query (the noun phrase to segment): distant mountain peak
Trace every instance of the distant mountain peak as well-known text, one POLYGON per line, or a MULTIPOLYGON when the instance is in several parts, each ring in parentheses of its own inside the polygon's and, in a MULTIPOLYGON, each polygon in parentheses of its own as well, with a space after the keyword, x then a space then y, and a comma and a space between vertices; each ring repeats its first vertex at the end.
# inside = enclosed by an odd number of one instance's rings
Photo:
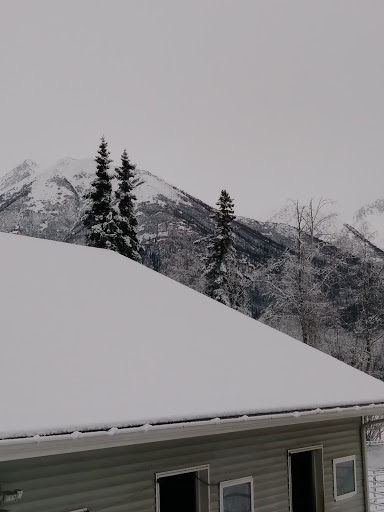
POLYGON ((38 164, 34 161, 30 159, 26 159, 17 167, 22 168, 20 167, 27 168, 37 168, 38 166, 38 164))
POLYGON ((76 160, 75 158, 68 156, 67 156, 60 159, 56 162, 56 166, 67 166, 71 164, 72 162, 76 160))
POLYGON ((32 178, 36 176, 39 169, 39 167, 37 163, 29 159, 26 159, 20 164, 0 178, 0 191, 4 191, 28 179, 32 178))
POLYGON ((139 203, 144 202, 157 202, 163 200, 160 198, 165 198, 175 203, 182 202, 186 204, 190 203, 187 195, 179 189, 170 184, 164 180, 146 170, 141 170, 137 169, 136 171, 137 185, 135 190, 135 194, 139 203))

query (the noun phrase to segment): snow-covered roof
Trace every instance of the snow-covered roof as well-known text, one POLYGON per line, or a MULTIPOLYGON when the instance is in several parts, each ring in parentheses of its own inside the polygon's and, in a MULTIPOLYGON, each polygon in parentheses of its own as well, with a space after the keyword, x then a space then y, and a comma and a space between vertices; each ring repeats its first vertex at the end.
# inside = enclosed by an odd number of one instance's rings
POLYGON ((137 425, 244 415, 282 412, 384 402, 384 384, 328 356, 142 266, 112 252, 0 233, 0 323, 1 349, 0 438, 125 427, 137 425))

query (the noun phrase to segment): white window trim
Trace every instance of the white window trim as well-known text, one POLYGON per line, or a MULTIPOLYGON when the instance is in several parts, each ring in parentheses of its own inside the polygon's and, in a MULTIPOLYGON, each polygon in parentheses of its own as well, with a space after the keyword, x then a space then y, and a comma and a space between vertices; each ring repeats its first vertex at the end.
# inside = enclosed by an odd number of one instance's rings
POLYGON ((356 455, 351 455, 353 456, 349 456, 333 459, 333 474, 334 496, 334 501, 340 501, 349 498, 357 494, 357 488, 356 465, 356 455), (339 496, 337 493, 336 472, 336 464, 343 462, 347 462, 352 460, 354 463, 354 487, 355 487, 354 491, 339 496))
MULTIPOLYGON (((204 465, 179 469, 165 472, 156 473, 155 477, 156 479, 156 497, 155 495, 156 501, 156 512, 160 512, 160 488, 159 481, 161 478, 173 476, 183 474, 202 471, 207 471, 208 476, 207 481, 208 487, 210 482, 210 468, 209 464, 204 465)), ((208 510, 210 510, 210 493, 208 488, 208 510)))
POLYGON ((251 512, 254 512, 254 497, 253 478, 251 475, 250 477, 246 477, 232 480, 224 481, 220 483, 220 511, 222 512, 224 511, 224 507, 223 490, 224 488, 233 486, 246 483, 250 483, 251 485, 251 512))
POLYGON ((312 445, 288 450, 288 454, 292 454, 310 451, 320 450, 323 451, 323 445, 321 444, 317 445, 312 445))

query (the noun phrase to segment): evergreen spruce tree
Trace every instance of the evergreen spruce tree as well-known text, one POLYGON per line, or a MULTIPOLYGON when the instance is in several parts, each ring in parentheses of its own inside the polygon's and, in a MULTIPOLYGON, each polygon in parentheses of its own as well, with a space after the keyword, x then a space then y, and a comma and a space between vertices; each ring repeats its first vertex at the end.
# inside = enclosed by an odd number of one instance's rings
POLYGON ((117 219, 118 235, 116 239, 116 250, 121 254, 136 261, 141 261, 139 250, 139 242, 137 236, 137 227, 138 223, 134 211, 134 201, 137 199, 133 192, 134 185, 132 181, 134 177, 134 173, 136 166, 131 163, 127 154, 125 149, 121 158, 121 167, 115 169, 118 182, 118 188, 116 192, 117 206, 117 219))
POLYGON ((208 246, 208 254, 206 258, 205 281, 205 293, 210 297, 228 306, 232 307, 232 300, 229 280, 230 274, 230 265, 234 258, 233 249, 232 224, 235 218, 233 201, 226 191, 222 190, 220 197, 217 203, 218 209, 214 216, 216 223, 216 228, 214 233, 208 246))
POLYGON ((87 229, 87 233, 86 237, 87 245, 95 247, 116 250, 115 246, 115 242, 117 234, 116 220, 116 216, 111 204, 112 196, 112 187, 111 178, 108 171, 112 161, 109 157, 108 145, 104 137, 102 137, 96 158, 97 167, 96 176, 91 185, 91 189, 84 197, 90 202, 83 218, 83 223, 87 229))

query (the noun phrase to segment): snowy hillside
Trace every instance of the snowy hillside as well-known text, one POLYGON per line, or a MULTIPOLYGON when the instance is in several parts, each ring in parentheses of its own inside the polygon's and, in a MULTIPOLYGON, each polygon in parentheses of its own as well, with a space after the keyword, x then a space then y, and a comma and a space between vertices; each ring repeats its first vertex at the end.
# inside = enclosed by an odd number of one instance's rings
POLYGON ((354 227, 360 231, 361 233, 370 237, 371 242, 384 251, 384 197, 359 209, 354 218, 354 227))

